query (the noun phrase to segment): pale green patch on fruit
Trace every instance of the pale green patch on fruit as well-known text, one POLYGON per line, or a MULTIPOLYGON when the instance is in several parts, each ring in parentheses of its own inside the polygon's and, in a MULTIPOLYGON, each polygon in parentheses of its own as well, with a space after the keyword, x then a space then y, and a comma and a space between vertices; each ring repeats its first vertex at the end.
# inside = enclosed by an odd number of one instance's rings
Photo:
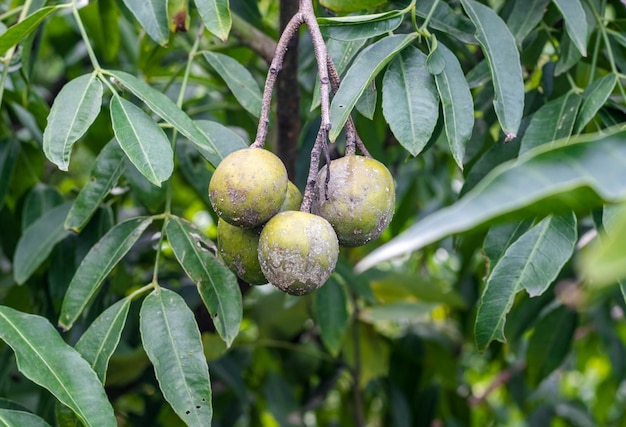
POLYGON ((389 224, 393 216, 395 204, 395 188, 393 177, 387 168, 381 163, 374 159, 353 155, 334 160, 330 164, 330 180, 326 186, 327 166, 323 167, 319 172, 315 188, 312 206, 312 212, 327 219, 336 231, 341 246, 354 247, 363 245, 370 241, 379 237, 389 224))
POLYGON ((290 181, 288 185, 286 196, 280 211, 295 211, 299 210, 303 199, 303 195, 302 194, 295 184, 290 181))
POLYGON ((220 218, 218 221, 217 231, 218 231, 217 237, 219 254, 228 268, 236 274, 239 278, 252 285, 260 285, 268 283, 261 269, 258 258, 258 247, 261 228, 245 228, 234 226, 220 218))
POLYGON ((271 152, 260 148, 247 148, 235 151, 222 160, 216 169, 209 184, 209 195, 212 206, 218 216, 233 225, 249 228, 260 226, 279 211, 286 197, 288 182, 287 172, 281 160, 271 152))
POLYGON ((260 238, 258 255, 262 271, 269 282, 284 292, 294 295, 304 295, 310 293, 319 288, 326 282, 334 270, 337 261, 339 247, 336 235, 332 227, 325 219, 309 213, 297 211, 288 211, 277 214, 263 228, 260 238))

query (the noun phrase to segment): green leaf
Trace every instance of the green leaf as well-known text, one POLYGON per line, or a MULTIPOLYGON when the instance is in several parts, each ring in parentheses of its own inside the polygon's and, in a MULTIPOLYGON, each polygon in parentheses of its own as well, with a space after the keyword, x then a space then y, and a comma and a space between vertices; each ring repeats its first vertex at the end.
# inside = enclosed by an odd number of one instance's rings
POLYGON ((343 13, 357 12, 362 10, 371 9, 384 4, 387 3, 387 0, 321 0, 320 3, 323 6, 336 12, 343 13))
POLYGON ((106 373, 109 360, 116 348, 119 342, 123 328, 124 328, 132 299, 131 297, 126 297, 117 302, 100 314, 83 334, 74 347, 90 365, 96 373, 103 385, 106 380, 106 373))
MULTIPOLYGON (((345 41, 364 41, 370 38, 376 37, 383 34, 387 34, 399 27, 403 20, 403 16, 397 14, 393 14, 385 18, 362 22, 353 22, 348 25, 335 22, 341 25, 321 25, 320 29, 323 35, 332 40, 345 41)), ((340 18, 326 18, 327 22, 333 19, 358 18, 355 16, 349 16, 340 18)))
POLYGON ((41 8, 10 28, 0 36, 0 55, 4 55, 7 51, 19 43, 33 31, 34 31, 41 22, 52 13, 63 7, 61 6, 50 6, 41 8))
POLYGON ((205 51, 204 56, 207 61, 224 80, 231 92, 243 107, 247 111, 257 118, 260 116, 262 95, 257 83, 248 69, 232 58, 227 55, 205 51))
MULTIPOLYGON (((604 230, 600 232, 595 242, 587 247, 582 252, 578 267, 581 271, 582 275, 590 285, 599 286, 613 284, 619 281, 626 284, 626 258, 623 248, 624 239, 626 235, 626 203, 619 206, 611 206, 612 216, 610 223, 605 220, 604 230)), ((609 209, 605 208, 605 212, 609 209)))
POLYGON ((345 76, 337 92, 332 100, 330 110, 332 125, 329 135, 330 140, 335 141, 345 124, 353 108, 363 92, 374 78, 393 58, 397 54, 414 40, 418 36, 415 34, 407 35, 394 35, 386 37, 369 46, 359 54, 345 76))
POLYGON ((201 150, 212 153, 216 151, 215 142, 202 132, 194 123, 189 116, 165 95, 158 91, 142 80, 129 73, 115 70, 104 70, 102 71, 112 76, 127 89, 140 99, 156 114, 171 125, 201 150))
POLYGON ((376 86, 375 81, 372 81, 367 89, 363 91, 363 92, 357 101, 355 105, 355 109, 362 115, 372 121, 376 110, 377 103, 378 93, 376 86))
POLYGON ((9 187, 20 151, 20 143, 15 139, 6 140, 0 141, 0 210, 2 210, 9 187))
POLYGON ((394 239, 371 252, 356 267, 357 271, 363 271, 381 262, 418 249, 452 234, 460 233, 499 221, 515 218, 541 216, 561 212, 567 209, 588 210, 601 205, 605 201, 626 200, 626 181, 618 178, 626 166, 626 134, 618 133, 610 136, 587 135, 576 140, 542 147, 517 160, 506 162, 497 167, 458 201, 423 218, 394 239))
POLYGON ((588 31, 588 27, 585 12, 580 1, 581 0, 552 0, 563 16, 565 23, 566 32, 582 56, 586 56, 586 48, 588 31))
POLYGON ((448 34, 467 44, 476 44, 477 42, 474 36, 476 30, 471 21, 464 16, 454 11, 446 2, 440 1, 437 4, 431 15, 431 12, 435 0, 421 0, 415 3, 415 13, 419 16, 423 18, 430 16, 429 27, 438 30, 448 34))
POLYGON ((482 352, 494 339, 505 342, 504 329, 506 315, 511 309, 516 293, 525 288, 531 297, 541 295, 555 279, 572 254, 577 240, 576 219, 573 214, 561 217, 549 216, 527 231, 508 247, 493 269, 486 282, 477 311, 475 327, 475 338, 478 349, 482 352))
POLYGON ((5 427, 22 427, 26 426, 31 427, 50 427, 50 425, 37 416, 28 412, 8 409, 0 409, 0 426, 5 427))
POLYGON ((166 227, 167 237, 177 259, 187 274, 197 285, 200 295, 212 318, 217 331, 229 347, 238 333, 242 319, 242 299, 235 275, 226 267, 218 262, 203 243, 200 233, 193 225, 179 218, 171 218, 166 227))
POLYGON ((118 142, 130 160, 149 181, 160 187, 162 182, 168 179, 173 171, 173 154, 171 146, 164 131, 145 113, 138 107, 115 94, 111 100, 110 106, 113 129, 118 142))
POLYGON ((550 0, 528 0, 524 1, 516 1, 510 14, 507 21, 508 26, 515 39, 518 46, 522 46, 522 42, 540 22, 543 17, 550 0))
POLYGON ((85 360, 71 347, 66 344, 55 329, 46 319, 36 315, 26 314, 4 306, 0 306, 0 336, 15 352, 18 368, 21 373, 32 381, 48 390, 62 403, 71 408, 85 425, 97 427, 118 426, 114 414, 103 388, 96 375, 85 360))
POLYGON ((140 311, 140 329, 143 345, 149 358, 153 365, 161 391, 178 416, 190 427, 203 427, 210 426, 212 417, 211 390, 208 368, 204 355, 199 331, 193 314, 183 299, 177 293, 160 287, 145 298, 140 311))
POLYGON ((569 37, 564 33, 560 41, 560 46, 559 59, 556 65, 554 72, 554 77, 559 76, 563 74, 569 70, 575 65, 579 63, 582 57, 579 51, 574 47, 573 43, 569 37))
POLYGON ((93 168, 91 172, 91 177, 78 194, 66 219, 64 224, 66 228, 77 232, 81 230, 87 223, 115 185, 127 166, 125 154, 119 145, 116 140, 111 140, 102 150, 97 157, 93 168))
POLYGON ((476 36, 488 61, 495 92, 494 106, 497 117, 508 140, 515 138, 519 129, 524 107, 524 85, 519 54, 514 38, 503 21, 492 9, 473 0, 461 0, 464 9, 476 27, 476 36))
POLYGON ((533 116, 524 134, 521 144, 520 151, 520 155, 538 146, 571 136, 582 97, 574 92, 568 92, 568 93, 543 105, 533 116))
POLYGON ((162 45, 167 43, 169 36, 169 29, 167 19, 167 0, 122 0, 148 34, 154 41, 162 45))
POLYGON ((538 386, 541 380, 545 378, 560 366, 570 352, 571 347, 578 322, 578 317, 576 312, 565 306, 559 306, 548 313, 539 320, 529 341, 526 353, 526 362, 529 385, 534 388, 538 386))
POLYGON ((488 270, 491 270, 497 263, 511 244, 515 242, 519 237, 525 233, 532 224, 532 222, 527 220, 525 221, 518 221, 502 224, 496 224, 489 229, 483 243, 483 251, 489 261, 488 270))
POLYGON ((447 47, 439 42, 437 50, 446 63, 442 72, 435 75, 435 80, 443 108, 445 128, 451 152, 458 166, 462 169, 466 146, 472 135, 474 124, 474 106, 472 96, 469 87, 457 58, 447 47))
POLYGON ((249 144, 237 133, 225 126, 215 121, 203 120, 199 120, 195 122, 197 127, 207 135, 211 140, 215 142, 213 146, 215 149, 209 152, 196 146, 197 151, 215 167, 229 154, 235 151, 243 148, 247 148, 249 144))
POLYGON ((70 283, 64 298, 59 319, 59 325, 67 330, 71 328, 78 317, 98 290, 102 283, 111 271, 139 238, 152 221, 151 217, 135 217, 118 224, 109 230, 89 251, 79 266, 70 283))
POLYGON ((414 156, 420 153, 429 141, 438 119, 438 109, 439 100, 434 79, 426 67, 426 55, 413 46, 406 48, 394 58, 385 72, 383 80, 383 114, 393 133, 402 146, 414 156))
POLYGON ((225 42, 228 38, 229 33, 232 25, 232 21, 229 4, 229 0, 194 0, 199 13, 204 24, 207 30, 225 42))
MULTIPOLYGON (((328 55, 332 60, 339 75, 342 75, 352 60, 366 42, 366 39, 343 41, 330 38, 326 43, 328 55)), ((320 84, 319 79, 315 79, 315 88, 313 89, 313 93, 310 111, 312 111, 320 105, 320 84)))
POLYGON ((71 233, 63 227, 64 220, 71 207, 71 203, 65 203, 48 211, 24 231, 17 244, 14 257, 13 266, 13 272, 14 280, 19 284, 23 284, 48 257, 55 245, 71 233))
POLYGON ((605 104, 612 92, 618 80, 615 74, 609 74, 596 80, 595 80, 586 87, 582 95, 582 104, 581 104, 575 126, 575 133, 577 134, 583 131, 585 127, 605 104))
POLYGON ((63 204, 64 200, 57 188, 43 183, 37 183, 32 189, 27 196, 22 209, 22 220, 21 225, 23 230, 25 230, 48 211, 57 206, 63 204))
POLYGON ((327 283, 314 294, 313 309, 313 314, 320 331, 321 338, 324 345, 332 355, 336 357, 341 350, 343 339, 347 330, 349 319, 348 304, 346 292, 340 284, 331 276, 327 283))
POLYGON ((43 136, 43 148, 47 158, 62 170, 67 171, 69 165, 72 148, 75 142, 82 137, 94 121, 99 113, 101 108, 103 89, 102 84, 95 73, 83 75, 72 80, 64 86, 56 97, 54 101, 48 117, 48 121, 43 136))

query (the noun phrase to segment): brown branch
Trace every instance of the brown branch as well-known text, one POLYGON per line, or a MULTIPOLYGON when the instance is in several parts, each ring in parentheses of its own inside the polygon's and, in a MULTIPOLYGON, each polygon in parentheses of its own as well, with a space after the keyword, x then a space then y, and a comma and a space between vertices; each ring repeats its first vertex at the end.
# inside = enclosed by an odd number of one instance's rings
POLYGON ((282 67, 283 59, 288 47, 289 43, 304 21, 302 14, 298 11, 290 20, 287 24, 277 43, 276 50, 269 69, 265 84, 262 100, 262 107, 255 139, 251 147, 260 148, 264 146, 268 130, 272 93, 277 79, 277 75, 282 67))
POLYGON ((232 32, 244 45, 248 47, 264 59, 267 63, 271 63, 277 44, 273 39, 265 34, 237 15, 233 13, 232 16, 232 32))
POLYGON ((313 196, 313 194, 317 178, 320 161, 320 157, 324 144, 326 144, 326 133, 322 126, 320 127, 310 157, 310 165, 303 199, 300 210, 304 212, 310 212, 313 196))

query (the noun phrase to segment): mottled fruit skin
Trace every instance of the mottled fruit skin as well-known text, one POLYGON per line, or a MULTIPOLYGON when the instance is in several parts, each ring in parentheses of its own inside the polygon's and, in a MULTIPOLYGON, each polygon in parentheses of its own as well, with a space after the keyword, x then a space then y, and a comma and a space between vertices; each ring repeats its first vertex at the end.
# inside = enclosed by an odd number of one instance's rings
POLYGON ((337 261, 339 248, 336 235, 332 227, 325 219, 309 213, 297 211, 286 211, 276 215, 264 226, 260 237, 258 255, 262 271, 269 282, 281 290, 292 295, 304 295, 310 293, 319 288, 327 281, 334 269, 337 261))
POLYGON ((209 184, 209 195, 212 206, 218 216, 233 225, 249 228, 257 227, 265 222, 279 211, 285 199, 288 183, 287 172, 281 160, 271 152, 260 148, 246 148, 232 153, 222 160, 216 169, 209 184))
POLYGON ((296 185, 289 181, 286 196, 284 201, 281 207, 280 211, 288 211, 292 210, 295 211, 299 210, 303 199, 303 195, 302 194, 296 185))
POLYGON ((389 224, 393 216, 395 204, 395 188, 392 175, 383 164, 374 159, 354 155, 350 155, 334 160, 330 164, 330 177, 326 193, 325 186, 327 171, 327 166, 323 167, 318 174, 311 211, 327 219, 336 231, 341 246, 354 247, 363 245, 370 241, 379 237, 389 224))
POLYGON ((258 258, 258 249, 261 227, 253 228, 245 228, 234 226, 220 218, 218 221, 217 231, 218 231, 217 237, 219 253, 226 266, 238 276, 242 280, 252 285, 260 285, 268 283, 261 269, 258 258))

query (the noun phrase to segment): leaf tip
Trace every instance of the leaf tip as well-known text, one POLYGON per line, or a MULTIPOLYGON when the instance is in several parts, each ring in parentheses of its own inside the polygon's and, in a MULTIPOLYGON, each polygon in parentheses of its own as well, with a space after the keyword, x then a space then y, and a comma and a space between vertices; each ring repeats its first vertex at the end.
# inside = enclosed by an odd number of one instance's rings
POLYGON ((517 134, 515 133, 509 132, 505 132, 505 138, 504 142, 507 143, 513 141, 517 136, 517 134))

